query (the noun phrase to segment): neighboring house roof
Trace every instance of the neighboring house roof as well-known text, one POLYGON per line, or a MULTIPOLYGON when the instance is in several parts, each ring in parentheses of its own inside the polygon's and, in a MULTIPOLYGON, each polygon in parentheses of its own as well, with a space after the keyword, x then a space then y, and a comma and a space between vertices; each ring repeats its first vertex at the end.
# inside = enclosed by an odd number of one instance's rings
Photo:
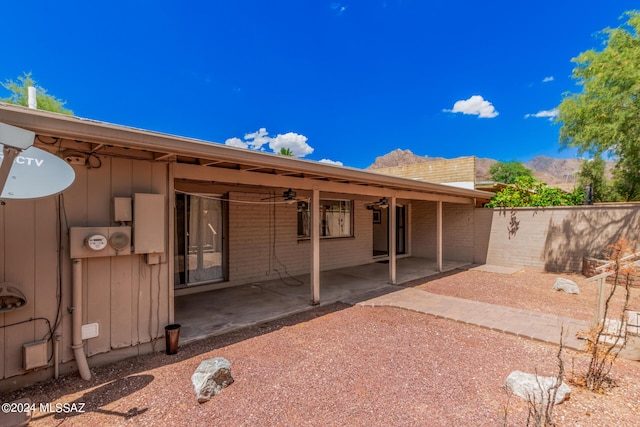
POLYGON ((491 193, 396 177, 363 170, 233 147, 205 141, 117 125, 8 104, 0 103, 0 122, 34 131, 37 135, 65 139, 79 143, 87 153, 123 155, 123 150, 132 149, 140 150, 136 157, 145 160, 172 162, 187 165, 210 166, 235 171, 249 171, 256 174, 260 173, 266 179, 270 176, 281 176, 301 178, 310 186, 315 181, 329 181, 337 183, 354 184, 362 187, 362 194, 374 194, 363 190, 371 188, 408 191, 454 197, 488 199, 492 197, 491 193))
POLYGON ((508 184, 492 181, 484 181, 480 182, 476 182, 476 189, 489 192, 496 193, 509 186, 508 184))
POLYGON ((387 174, 399 177, 409 178, 434 183, 445 183, 465 188, 474 188, 475 177, 476 173, 476 158, 472 156, 449 159, 440 159, 430 160, 418 163, 381 168, 368 169, 377 172, 387 174))

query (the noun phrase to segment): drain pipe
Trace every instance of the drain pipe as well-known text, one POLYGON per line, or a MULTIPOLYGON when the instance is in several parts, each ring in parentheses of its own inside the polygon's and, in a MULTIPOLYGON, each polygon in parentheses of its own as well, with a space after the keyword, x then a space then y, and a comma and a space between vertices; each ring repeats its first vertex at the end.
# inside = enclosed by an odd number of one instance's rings
POLYGON ((82 333, 82 259, 73 259, 72 264, 72 348, 74 352, 74 356, 82 379, 86 380, 90 380, 91 376, 83 346, 82 333))

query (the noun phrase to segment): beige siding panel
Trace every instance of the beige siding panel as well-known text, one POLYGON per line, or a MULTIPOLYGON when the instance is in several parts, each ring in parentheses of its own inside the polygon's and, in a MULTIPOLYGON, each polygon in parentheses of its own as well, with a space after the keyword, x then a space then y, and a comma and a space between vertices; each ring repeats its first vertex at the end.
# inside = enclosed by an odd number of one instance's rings
MULTIPOLYGON (((87 309, 84 322, 89 323, 99 323, 99 336, 86 340, 87 355, 91 355, 110 351, 110 324, 111 320, 110 281, 110 258, 104 257, 87 259, 84 263, 87 272, 85 285, 86 293, 83 297, 87 300, 87 309)), ((108 159, 104 159, 101 168, 88 169, 87 180, 88 189, 87 196, 87 208, 90 225, 101 226, 109 226, 111 217, 110 188, 110 168, 108 159)))
POLYGON ((109 299, 111 278, 110 267, 110 259, 106 257, 84 259, 83 266, 86 271, 86 275, 87 279, 85 291, 87 301, 88 309, 84 318, 83 323, 98 323, 99 327, 99 336, 95 338, 87 339, 85 344, 86 352, 88 356, 95 354, 106 352, 110 350, 110 333, 109 329, 110 315, 110 297, 109 299))
MULTIPOLYGON (((27 305, 22 308, 9 312, 5 314, 5 325, 13 324, 36 317, 35 290, 35 253, 34 249, 35 237, 35 201, 10 200, 4 207, 6 224, 5 231, 5 241, 8 249, 5 254, 5 280, 16 284, 23 292, 27 300, 27 305)), ((22 344, 35 341, 35 322, 27 322, 5 328, 6 349, 5 354, 5 376, 12 376, 22 372, 22 344)))
MULTIPOLYGON (((129 346, 132 342, 132 324, 135 315, 131 292, 131 279, 138 276, 132 267, 137 262, 137 256, 129 256, 115 257, 111 259, 111 270, 113 278, 110 288, 111 310, 110 332, 111 336, 111 348, 117 348, 129 346)), ((112 158, 111 163, 111 197, 132 197, 132 172, 135 163, 129 159, 112 158)))
MULTIPOLYGON (((63 213, 64 233, 62 237, 63 252, 62 273, 63 282, 62 297, 62 325, 61 332, 62 336, 60 345, 61 359, 64 362, 74 359, 72 346, 72 315, 68 312, 67 308, 72 307, 71 272, 71 262, 69 258, 69 237, 67 227, 76 226, 88 226, 88 211, 87 204, 88 182, 88 171, 86 167, 80 166, 73 166, 75 173, 75 179, 72 185, 68 189, 64 191, 61 197, 62 202, 61 207, 63 213)), ((86 314, 86 304, 83 304, 83 310, 86 314)), ((84 291, 86 282, 83 278, 83 289, 84 291)))
MULTIPOLYGON (((139 336, 140 342, 148 342, 154 334, 154 327, 156 327, 157 310, 156 291, 153 286, 155 282, 155 268, 158 266, 150 266, 145 263, 143 255, 138 255, 134 257, 133 276, 135 278, 134 282, 138 282, 140 286, 136 290, 138 297, 137 305, 132 308, 132 326, 136 325, 136 332, 139 336)), ((132 193, 151 193, 152 170, 151 163, 147 162, 136 162, 132 171, 132 193)))
MULTIPOLYGON (((169 270, 168 262, 172 262, 173 258, 168 256, 168 246, 166 246, 165 251, 161 258, 161 264, 155 267, 159 270, 159 277, 157 277, 159 288, 157 307, 158 311, 158 325, 157 337, 164 336, 164 328, 169 322, 169 295, 170 291, 169 270)), ((157 194, 165 194, 165 224, 164 228, 165 232, 165 242, 169 243, 169 232, 173 233, 173 229, 169 222, 169 214, 168 210, 171 205, 167 192, 168 190, 168 165, 165 163, 153 163, 152 167, 151 192, 157 194)))
MULTIPOLYGON (((51 322, 51 328, 55 328, 55 321, 58 310, 58 222, 56 204, 57 196, 52 196, 35 201, 35 262, 36 268, 34 272, 36 289, 35 312, 38 317, 45 317, 51 322)), ((41 339, 49 336, 49 326, 43 321, 37 321, 36 326, 36 339, 41 339)), ((47 350, 51 351, 51 342, 47 350)))
MULTIPOLYGON (((142 255, 136 255, 133 259, 134 263, 132 273, 134 286, 130 288, 130 293, 136 304, 131 306, 131 321, 132 333, 138 337, 138 342, 148 342, 150 339, 150 323, 155 317, 150 312, 153 308, 151 297, 153 290, 148 288, 151 286, 150 277, 152 273, 150 268, 144 261, 142 255)), ((132 171, 132 193, 151 193, 151 164, 147 162, 136 162, 132 171)))

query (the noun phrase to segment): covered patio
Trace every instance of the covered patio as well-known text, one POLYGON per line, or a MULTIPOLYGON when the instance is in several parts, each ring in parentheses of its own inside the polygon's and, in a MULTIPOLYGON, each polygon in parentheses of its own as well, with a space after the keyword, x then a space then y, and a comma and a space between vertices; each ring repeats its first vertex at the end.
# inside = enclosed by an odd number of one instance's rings
MULTIPOLYGON (((311 279, 309 274, 290 277, 284 276, 280 279, 270 280, 205 292, 175 297, 175 321, 181 325, 180 339, 182 343, 228 332, 235 329, 265 322, 286 316, 312 308, 310 295, 311 279)), ((321 272, 320 304, 330 304, 338 301, 352 303, 377 295, 397 290, 399 286, 389 285, 389 264, 385 261, 321 272)), ((439 274, 438 261, 415 257, 397 259, 397 272, 396 283, 400 285, 420 279, 439 274)), ((442 271, 450 271, 470 264, 444 260, 442 264, 442 271)))

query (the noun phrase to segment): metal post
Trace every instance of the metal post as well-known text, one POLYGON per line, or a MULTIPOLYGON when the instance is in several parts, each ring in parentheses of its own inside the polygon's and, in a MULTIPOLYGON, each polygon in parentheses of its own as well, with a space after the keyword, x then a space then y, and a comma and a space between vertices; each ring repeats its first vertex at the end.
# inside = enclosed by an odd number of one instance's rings
POLYGON ((313 190, 312 197, 309 209, 310 215, 310 238, 311 242, 310 249, 310 267, 311 299, 311 303, 315 305, 320 303, 320 240, 319 236, 320 222, 320 214, 319 207, 320 203, 319 194, 319 190, 316 186, 313 190))

